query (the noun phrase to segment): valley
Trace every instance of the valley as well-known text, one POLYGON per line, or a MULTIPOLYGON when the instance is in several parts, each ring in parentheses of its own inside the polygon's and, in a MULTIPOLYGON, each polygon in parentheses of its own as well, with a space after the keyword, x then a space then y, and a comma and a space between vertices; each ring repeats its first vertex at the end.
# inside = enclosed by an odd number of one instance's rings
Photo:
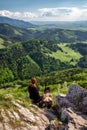
POLYGON ((78 112, 72 111, 74 108, 74 104, 83 111, 87 112, 87 99, 86 101, 87 96, 86 92, 87 88, 87 33, 86 24, 82 24, 78 22, 78 24, 65 23, 61 23, 53 25, 36 25, 29 23, 23 21, 0 17, 0 115, 1 113, 0 120, 0 129, 4 130, 13 129, 11 130, 24 129, 28 130, 37 129, 46 129, 48 130, 66 128, 71 122, 71 128, 76 128, 80 130, 79 127, 86 128, 87 122, 86 118, 82 118, 83 114, 79 117, 77 113, 78 112), (31 99, 29 97, 28 88, 30 81, 32 77, 36 77, 38 82, 36 83, 39 88, 40 95, 43 96, 45 87, 49 87, 51 92, 53 96, 53 101, 52 106, 49 110, 46 106, 44 108, 40 108, 33 104, 31 99), (69 102, 70 97, 74 100, 72 106, 72 102, 69 102), (62 121, 62 115, 66 115, 66 116, 62 121), (60 110, 58 109, 60 104, 60 110), (83 95, 84 92, 84 97, 83 95), (83 123, 84 120, 84 125, 83 123), (42 128, 41 126, 42 123, 42 128))
MULTIPOLYGON (((29 81, 31 77, 36 77, 41 80, 40 81, 39 85, 42 86, 47 85, 45 86, 50 86, 51 90, 55 93, 58 86, 60 86, 61 90, 64 89, 63 92, 67 92, 67 89, 70 84, 75 83, 87 88, 87 78, 86 80, 87 74, 87 32, 86 27, 84 31, 84 29, 78 29, 72 22, 72 24, 75 28, 76 29, 69 28, 65 29, 61 28, 58 28, 57 23, 54 27, 49 24, 47 28, 47 24, 43 26, 44 25, 36 25, 38 26, 21 21, 16 21, 16 24, 15 24, 15 20, 11 19, 5 18, 4 19, 5 22, 1 22, 3 18, 0 17, 0 76, 0 88, 4 88, 15 87, 16 85, 25 87, 28 86, 29 81), (65 83, 66 83, 67 88, 63 88, 65 83), (21 23, 21 26, 17 26, 16 25, 20 25, 21 23)), ((41 87, 41 91, 43 91, 43 87, 41 87)), ((67 26, 69 25, 66 22, 67 26)), ((78 25, 79 27, 79 23, 78 21, 78 25)), ((83 24, 82 27, 84 28, 83 24)), ((55 95, 57 94, 52 94, 55 95)))

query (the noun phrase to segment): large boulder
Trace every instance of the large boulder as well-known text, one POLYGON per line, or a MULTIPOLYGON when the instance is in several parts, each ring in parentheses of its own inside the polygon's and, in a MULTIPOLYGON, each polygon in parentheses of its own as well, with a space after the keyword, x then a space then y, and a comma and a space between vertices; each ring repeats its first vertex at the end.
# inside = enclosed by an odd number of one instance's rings
POLYGON ((56 97, 57 109, 58 112, 60 116, 61 121, 62 121, 66 124, 68 125, 65 125, 65 130, 86 130, 87 128, 87 90, 85 90, 85 89, 81 87, 76 85, 72 85, 71 87, 70 85, 67 95, 59 95, 56 97))
POLYGON ((76 85, 71 85, 73 86, 70 86, 67 96, 66 97, 68 101, 69 99, 69 102, 75 105, 77 109, 85 113, 87 113, 87 90, 81 87, 76 85))

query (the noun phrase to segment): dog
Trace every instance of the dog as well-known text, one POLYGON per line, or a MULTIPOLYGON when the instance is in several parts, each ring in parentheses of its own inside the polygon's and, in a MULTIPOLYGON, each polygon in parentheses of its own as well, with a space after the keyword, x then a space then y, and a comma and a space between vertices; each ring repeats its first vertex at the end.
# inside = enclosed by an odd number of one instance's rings
POLYGON ((48 86, 46 89, 45 87, 43 98, 43 100, 47 108, 51 108, 53 100, 53 97, 50 91, 50 88, 48 86))

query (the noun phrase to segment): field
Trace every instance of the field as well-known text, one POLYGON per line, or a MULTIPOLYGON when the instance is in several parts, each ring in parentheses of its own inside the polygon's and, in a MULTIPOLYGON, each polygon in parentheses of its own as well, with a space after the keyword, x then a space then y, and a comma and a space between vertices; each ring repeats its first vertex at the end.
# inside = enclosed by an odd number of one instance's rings
POLYGON ((0 39, 0 49, 5 47, 4 46, 4 44, 3 46, 4 41, 1 37, 0 39))
POLYGON ((71 65, 76 65, 76 64, 82 56, 79 52, 76 52, 70 48, 69 48, 67 43, 61 43, 57 45, 62 49, 62 51, 58 50, 57 52, 52 52, 52 54, 48 54, 51 56, 55 58, 56 59, 58 59, 62 61, 63 62, 70 62, 71 65))

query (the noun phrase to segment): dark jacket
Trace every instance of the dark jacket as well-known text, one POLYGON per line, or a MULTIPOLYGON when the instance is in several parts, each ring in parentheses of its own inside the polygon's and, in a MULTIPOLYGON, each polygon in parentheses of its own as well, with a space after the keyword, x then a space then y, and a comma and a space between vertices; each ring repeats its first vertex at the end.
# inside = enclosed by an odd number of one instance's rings
POLYGON ((28 89, 30 96, 30 97, 34 102, 38 102, 39 101, 41 97, 40 96, 38 87, 32 87, 30 84, 28 88, 28 89))

